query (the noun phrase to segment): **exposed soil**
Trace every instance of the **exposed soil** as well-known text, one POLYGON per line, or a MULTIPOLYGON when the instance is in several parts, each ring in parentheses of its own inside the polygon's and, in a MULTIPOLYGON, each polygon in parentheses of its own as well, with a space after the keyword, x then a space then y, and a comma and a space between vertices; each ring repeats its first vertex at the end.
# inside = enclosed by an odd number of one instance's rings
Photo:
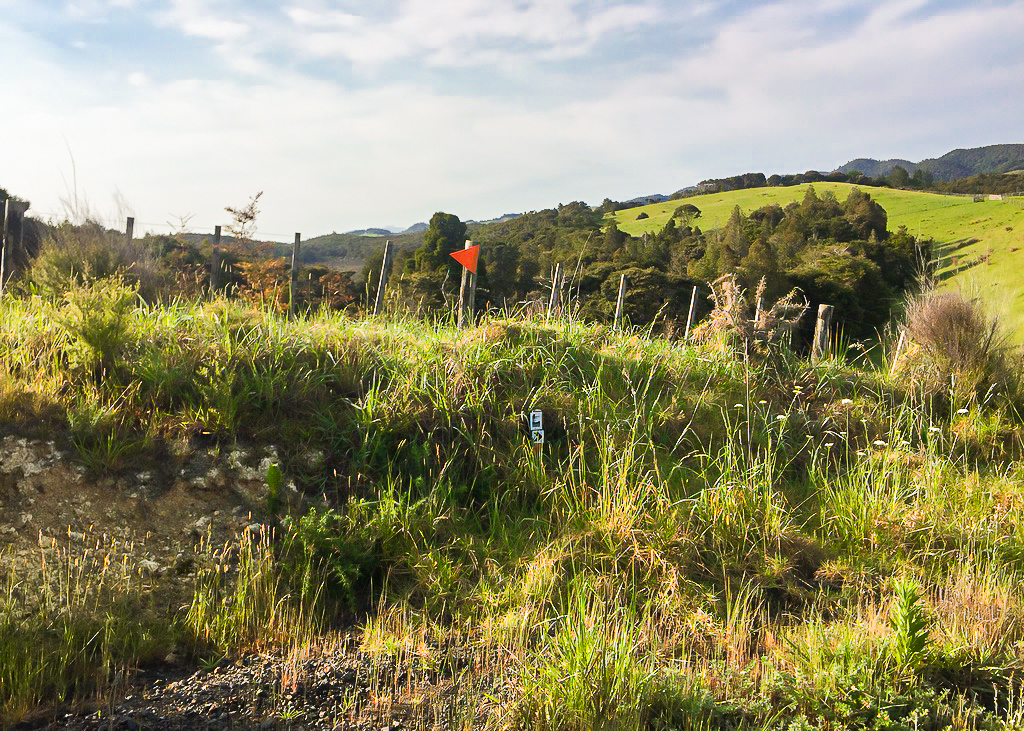
POLYGON ((182 563, 201 536, 211 536, 212 540, 224 539, 264 517, 265 484, 262 477, 276 454, 272 448, 254 454, 239 449, 223 452, 216 449, 197 450, 186 457, 170 454, 149 469, 93 479, 86 470, 69 459, 69 448, 53 443, 8 436, 0 441, 0 549, 13 558, 12 568, 22 572, 38 563, 41 547, 58 543, 86 545, 105 536, 136 546, 138 562, 148 561, 149 572, 161 576, 182 563))
MULTIPOLYGON (((202 448, 173 453, 148 468, 95 479, 72 459, 70 445, 6 436, 0 440, 0 557, 0 576, 29 581, 56 558, 73 556, 88 549, 133 562, 147 581, 146 590, 157 592, 167 607, 187 607, 192 592, 197 552, 203 539, 220 545, 266 522, 266 469, 277 458, 274 448, 257 450, 202 448)), ((101 705, 72 709, 45 709, 14 727, 20 729, 222 729, 451 728, 483 711, 472 706, 481 694, 459 692, 459 682, 469 661, 458 662, 459 653, 446 653, 444 662, 431 661, 429 669, 357 653, 357 640, 351 635, 335 648, 305 657, 259 656, 200 670, 172 653, 157 666, 120 679, 117 691, 101 705)), ((288 485, 291 502, 301 510, 307 501, 288 485)))
POLYGON ((452 729, 476 726, 491 709, 489 702, 479 701, 486 696, 459 684, 469 663, 447 663, 446 667, 427 672, 393 660, 381 661, 364 654, 339 650, 301 659, 256 655, 232 664, 187 674, 169 669, 140 672, 126 687, 120 702, 69 712, 48 713, 47 717, 17 725, 16 730, 68 729, 74 731, 135 731, 139 729, 165 729, 172 731, 247 729, 275 729, 308 730, 351 729, 396 731, 400 729, 452 729))

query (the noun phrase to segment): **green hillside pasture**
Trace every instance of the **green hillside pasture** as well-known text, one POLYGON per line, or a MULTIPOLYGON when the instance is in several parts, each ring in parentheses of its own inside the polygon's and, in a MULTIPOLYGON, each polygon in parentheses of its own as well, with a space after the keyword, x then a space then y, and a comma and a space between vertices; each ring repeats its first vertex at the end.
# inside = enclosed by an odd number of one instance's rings
MULTIPOLYGON (((981 295, 1015 333, 1014 341, 1024 340, 1024 265, 1024 198, 1008 198, 975 202, 971 196, 955 196, 881 188, 863 188, 887 210, 890 231, 904 225, 915 236, 933 239, 937 244, 938 274, 944 288, 957 288, 967 293, 981 295)), ((661 230, 678 206, 689 202, 703 212, 697 223, 704 231, 722 227, 736 205, 746 214, 768 204, 784 205, 802 199, 809 184, 788 187, 751 189, 699 196, 615 212, 614 218, 622 230, 633 235, 661 230), (637 220, 641 212, 647 213, 649 218, 637 220)), ((819 196, 830 191, 842 202, 856 185, 822 182, 813 184, 819 196)))

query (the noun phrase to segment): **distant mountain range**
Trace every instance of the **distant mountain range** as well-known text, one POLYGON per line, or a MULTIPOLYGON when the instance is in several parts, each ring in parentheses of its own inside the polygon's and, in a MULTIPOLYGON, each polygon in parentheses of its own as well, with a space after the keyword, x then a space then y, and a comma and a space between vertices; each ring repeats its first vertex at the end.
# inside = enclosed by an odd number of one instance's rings
MULTIPOLYGON (((467 225, 472 224, 481 225, 501 223, 506 221, 513 220, 522 216, 522 213, 507 213, 498 217, 486 220, 472 220, 466 221, 467 225)), ((424 230, 426 230, 426 226, 424 226, 424 230)))
POLYGON ((344 232, 348 235, 359 236, 389 236, 396 232, 390 229, 380 228, 370 228, 366 229, 355 230, 344 232))
MULTIPOLYGON (((404 229, 400 227, 370 228, 348 231, 342 235, 347 236, 372 237, 387 236, 399 236, 422 233, 428 230, 428 224, 424 222, 418 222, 404 229)), ((522 216, 522 213, 507 213, 498 217, 486 220, 468 220, 463 223, 481 225, 505 222, 522 216)))
MULTIPOLYGON (((949 182, 985 173, 998 174, 1024 171, 1024 144, 999 144, 975 148, 953 150, 938 158, 928 159, 917 162, 901 159, 878 160, 870 158, 858 158, 843 165, 832 172, 848 174, 855 171, 872 178, 886 177, 896 166, 901 166, 911 175, 920 168, 924 172, 929 172, 935 182, 949 182)), ((761 173, 749 173, 745 175, 715 180, 702 181, 699 185, 682 188, 669 196, 654 194, 636 197, 623 202, 625 207, 629 207, 661 202, 703 192, 709 184, 716 184, 712 191, 730 190, 768 185, 788 185, 793 183, 772 182, 777 176, 767 178, 761 173)), ((790 175, 780 177, 787 178, 801 177, 790 175)))
POLYGON ((632 205, 645 205, 655 203, 660 203, 669 200, 668 196, 661 194, 650 194, 652 195, 639 196, 623 202, 624 203, 632 205))
POLYGON ((837 172, 848 173, 856 171, 870 177, 879 177, 887 175, 897 166, 901 166, 912 174, 919 168, 924 172, 930 172, 936 181, 948 181, 984 173, 1006 173, 1024 170, 1024 144, 999 144, 975 148, 954 150, 939 157, 915 162, 902 159, 892 159, 880 161, 872 158, 861 158, 853 160, 837 168, 837 172))
POLYGON ((423 232, 427 230, 428 226, 426 223, 420 222, 414 224, 403 230, 400 226, 381 228, 371 228, 348 231, 343 235, 356 236, 381 236, 400 235, 423 232))

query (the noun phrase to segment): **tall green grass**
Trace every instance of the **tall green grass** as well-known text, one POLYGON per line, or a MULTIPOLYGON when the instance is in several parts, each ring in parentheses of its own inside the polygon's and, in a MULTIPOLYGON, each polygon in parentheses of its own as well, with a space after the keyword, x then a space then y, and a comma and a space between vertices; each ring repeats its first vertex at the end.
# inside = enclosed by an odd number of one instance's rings
MULTIPOLYGON (((751 360, 724 341, 697 346, 572 322, 491 319, 466 330, 408 319, 356 321, 328 313, 290 319, 221 301, 152 307, 134 301, 99 348, 71 303, 0 299, 0 414, 13 415, 27 403, 68 435, 83 463, 99 473, 136 463, 162 439, 194 444, 271 443, 279 447, 281 471, 320 506, 296 508, 279 487, 272 502, 281 524, 204 553, 196 589, 176 621, 197 651, 218 658, 271 648, 330 646, 332 633, 355 624, 371 655, 411 664, 425 688, 390 686, 388 698, 426 696, 453 645, 472 654, 464 690, 458 708, 490 707, 490 723, 555 729, 764 728, 1000 727, 1020 717, 1019 693, 1022 544, 1018 421, 1007 403, 941 404, 886 373, 832 358, 813 367, 789 354, 751 360), (521 415, 542 409, 548 437, 541 453, 533 451, 521 415)), ((144 649, 98 651, 84 676, 97 689, 105 672, 142 661, 144 649)), ((84 685, 29 684, 11 713, 84 685)), ((68 616, 120 617, 115 605, 69 605, 68 616)), ((96 289, 76 294, 83 302, 127 298, 125 291, 96 289)), ((13 668, 31 653, 19 644, 0 664, 13 668)), ((77 651, 55 656, 54 669, 73 666, 77 651)), ((465 710, 466 726, 483 721, 465 710)))
POLYGON ((4 555, 0 587, 0 722, 7 722, 43 708, 67 707, 99 700, 123 690, 128 674, 140 666, 161 659, 179 643, 183 633, 153 592, 153 581, 136 563, 135 546, 103 536, 89 536, 84 547, 68 538, 63 543, 41 538, 37 559, 28 564, 4 555))

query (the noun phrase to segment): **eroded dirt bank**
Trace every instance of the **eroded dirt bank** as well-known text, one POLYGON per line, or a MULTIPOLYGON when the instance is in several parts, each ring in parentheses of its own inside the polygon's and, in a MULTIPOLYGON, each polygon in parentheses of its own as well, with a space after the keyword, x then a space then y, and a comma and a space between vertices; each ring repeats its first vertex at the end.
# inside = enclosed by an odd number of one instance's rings
MULTIPOLYGON (((265 474, 277 457, 274 447, 253 450, 206 448, 166 454, 143 469, 97 478, 74 461, 70 445, 9 435, 0 441, 0 578, 10 591, 55 582, 63 588, 83 566, 120 565, 137 578, 136 590, 149 596, 148 606, 166 607, 168 617, 188 611, 200 561, 218 547, 230 547, 246 535, 267 530, 274 522, 268 514, 265 474)), ((455 652, 425 664, 422 657, 385 661, 357 651, 359 636, 343 632, 332 639, 329 646, 236 658, 200 658, 184 647, 175 648, 140 669, 116 674, 101 700, 69 706, 56 701, 28 714, 14 729, 225 729, 446 728, 477 710, 466 708, 457 687, 471 662, 455 652)), ((293 509, 308 509, 309 502, 286 484, 293 509)))

